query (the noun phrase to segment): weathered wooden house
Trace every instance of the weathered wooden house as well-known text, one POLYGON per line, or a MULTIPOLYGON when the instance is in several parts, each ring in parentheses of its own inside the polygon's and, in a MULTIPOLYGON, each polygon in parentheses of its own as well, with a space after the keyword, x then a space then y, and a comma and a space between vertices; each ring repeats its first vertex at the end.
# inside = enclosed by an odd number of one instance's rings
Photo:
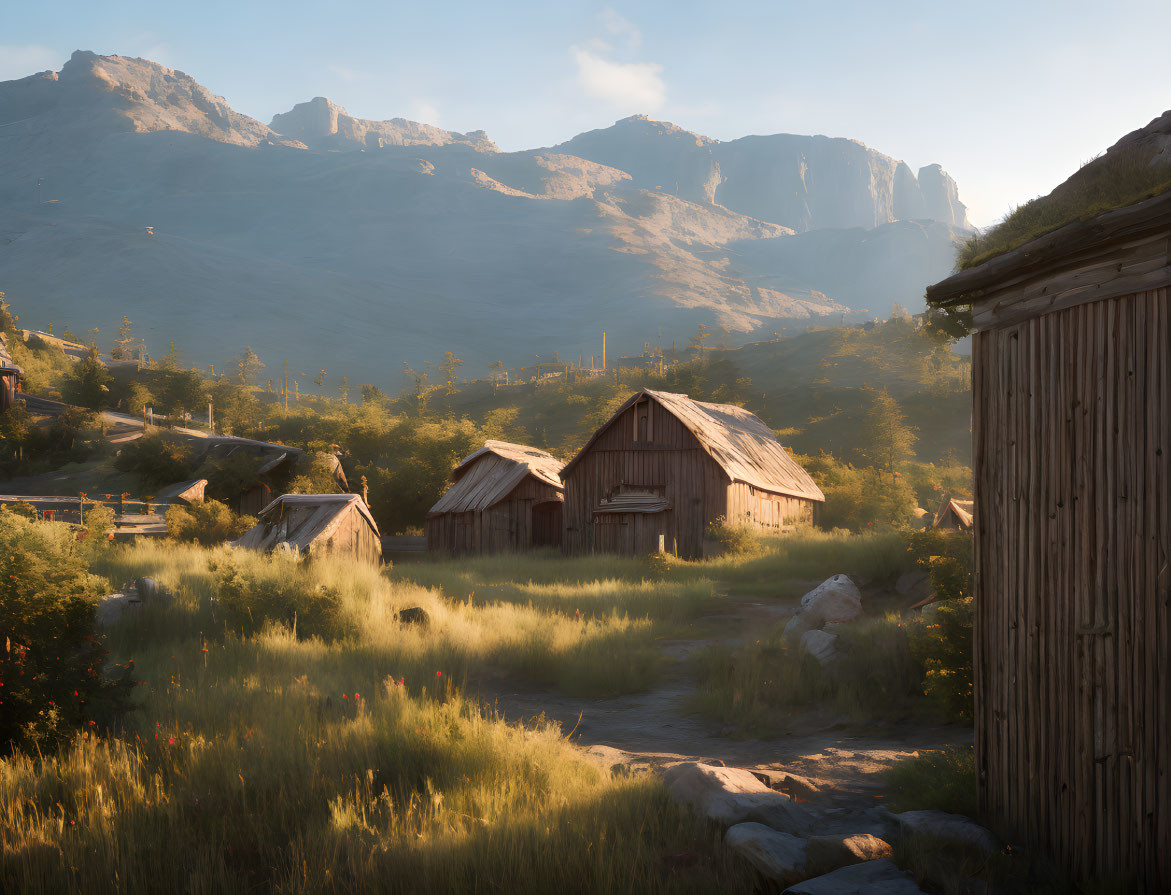
POLYGON ((990 821, 1008 840, 1045 848, 1079 878, 1119 881, 1126 891, 1171 892, 1171 311, 1171 193, 1065 226, 930 287, 927 298, 937 306, 972 306, 975 500, 975 652, 976 754, 980 800, 990 821))
POLYGON ((15 363, 10 355, 4 334, 0 332, 0 412, 7 410, 16 402, 16 395, 21 389, 23 374, 22 368, 15 363))
POLYGON ((258 524, 234 542, 236 546, 268 552, 286 545, 303 555, 328 556, 377 563, 381 561, 380 532, 368 508, 360 496, 351 494, 287 494, 277 498, 259 512, 258 524))
POLYGON ((948 496, 941 503, 933 518, 931 527, 935 529, 965 531, 972 530, 975 508, 975 501, 959 499, 948 496))
POLYGON ((188 506, 203 502, 205 498, 205 491, 208 483, 207 479, 198 479, 176 483, 158 492, 154 497, 153 502, 158 504, 175 505, 184 505, 188 506))
POLYGON ((651 553, 662 549, 689 558, 703 555, 706 526, 722 517, 733 524, 746 523, 770 532, 781 532, 801 523, 811 523, 825 497, 804 469, 791 458, 762 420, 739 406, 696 402, 685 395, 643 390, 629 398, 562 471, 565 488, 565 543, 569 552, 651 553))
POLYGON ((563 463, 543 450, 489 439, 483 447, 464 458, 452 473, 453 484, 426 515, 425 528, 428 550, 490 553, 544 546, 560 546, 562 538, 564 490, 559 476, 563 463))

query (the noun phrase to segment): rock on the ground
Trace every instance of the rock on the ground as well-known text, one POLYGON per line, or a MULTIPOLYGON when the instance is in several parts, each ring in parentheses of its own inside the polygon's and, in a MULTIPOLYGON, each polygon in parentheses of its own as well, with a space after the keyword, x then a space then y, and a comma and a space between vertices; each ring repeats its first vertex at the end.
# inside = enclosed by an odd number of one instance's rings
POLYGON ((807 632, 813 630, 817 627, 812 619, 802 612, 798 611, 787 622, 783 632, 783 638, 788 641, 797 641, 807 632))
POLYGON ((826 665, 839 656, 836 644, 838 638, 836 634, 831 633, 821 630, 811 630, 806 632, 801 636, 800 643, 801 650, 817 659, 822 665, 826 665))
POLYGON ((802 879, 807 875, 804 871, 806 863, 805 840, 795 836, 774 830, 762 824, 749 822, 735 825, 728 830, 725 839, 727 845, 744 856, 766 877, 783 885, 789 885, 802 879))
POLYGON ((103 627, 115 624, 128 612, 140 610, 144 604, 139 599, 136 594, 119 593, 103 597, 96 607, 95 619, 98 626, 103 627))
POLYGON ((429 623, 429 614, 422 607, 410 607, 398 610, 397 617, 400 623, 405 624, 416 624, 426 627, 429 623))
POLYGON ((808 838, 806 851, 807 867, 810 874, 825 874, 842 867, 868 861, 892 857, 893 848, 882 839, 870 834, 856 834, 847 837, 833 836, 817 836, 808 838))
POLYGON ((797 640, 809 631, 819 629, 828 624, 836 624, 854 621, 862 615, 861 594, 854 582, 846 575, 840 574, 828 579, 802 597, 799 611, 785 624, 784 637, 790 640, 797 640))
POLYGON ((672 799, 691 808, 709 819, 726 826, 731 826, 749 821, 762 823, 778 831, 799 835, 808 832, 814 820, 808 811, 795 803, 786 795, 772 790, 749 771, 743 769, 722 767, 696 762, 681 762, 665 769, 662 773, 672 799))
POLYGON ((923 895, 922 891, 914 881, 910 873, 901 870, 889 859, 880 859, 843 867, 830 873, 800 882, 785 889, 782 895, 923 895))
POLYGON ((134 581, 134 588, 137 594, 138 599, 144 602, 148 602, 165 595, 165 590, 155 579, 148 577, 140 577, 134 581))
POLYGON ((820 627, 828 623, 852 622, 862 615, 861 595, 857 586, 847 575, 839 574, 830 578, 801 598, 801 612, 813 622, 815 627, 820 627))
POLYGON ((1000 844, 995 835, 966 816, 935 810, 922 810, 894 814, 893 817, 903 835, 922 838, 984 858, 1000 850, 1000 844))

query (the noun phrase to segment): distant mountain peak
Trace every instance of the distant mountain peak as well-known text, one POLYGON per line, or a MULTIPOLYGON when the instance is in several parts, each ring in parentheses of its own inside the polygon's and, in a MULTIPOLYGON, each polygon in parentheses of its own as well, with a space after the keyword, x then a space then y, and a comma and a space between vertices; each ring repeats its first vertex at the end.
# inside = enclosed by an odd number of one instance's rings
POLYGON ((299 103, 287 112, 274 115, 270 126, 273 131, 301 142, 312 149, 351 149, 396 146, 466 144, 479 151, 494 152, 498 149, 482 129, 465 134, 446 130, 432 125, 399 118, 383 121, 354 118, 341 106, 324 97, 318 96, 304 103, 299 103))

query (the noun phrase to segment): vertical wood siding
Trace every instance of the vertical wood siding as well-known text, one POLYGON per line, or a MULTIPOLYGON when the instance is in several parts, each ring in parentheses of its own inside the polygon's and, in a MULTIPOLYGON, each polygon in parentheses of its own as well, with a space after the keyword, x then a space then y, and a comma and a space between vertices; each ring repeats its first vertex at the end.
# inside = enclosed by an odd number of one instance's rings
POLYGON ((1123 879, 1148 891, 1171 891, 1171 597, 1168 453, 1171 449, 1171 311, 1166 288, 1075 307, 974 336, 974 382, 976 506, 976 747, 981 803, 1009 840, 1046 846, 1082 878, 1123 879))
POLYGON ((482 511, 438 514, 427 518, 424 527, 428 549, 460 553, 492 553, 529 550, 534 546, 557 545, 561 543, 561 529, 560 513, 549 513, 547 509, 534 513, 534 507, 546 508, 549 503, 560 503, 563 498, 558 489, 529 475, 506 498, 482 511), (556 532, 549 528, 555 524, 556 532))
POLYGON ((772 531, 799 521, 813 521, 813 502, 771 494, 741 483, 734 483, 677 418, 653 400, 635 405, 625 410, 564 475, 565 490, 565 550, 575 553, 600 552, 639 554, 657 551, 659 534, 663 536, 665 548, 690 558, 701 557, 706 525, 722 516, 734 522, 746 522, 772 531), (651 491, 668 498, 671 510, 658 513, 594 514, 601 501, 621 488, 651 491))

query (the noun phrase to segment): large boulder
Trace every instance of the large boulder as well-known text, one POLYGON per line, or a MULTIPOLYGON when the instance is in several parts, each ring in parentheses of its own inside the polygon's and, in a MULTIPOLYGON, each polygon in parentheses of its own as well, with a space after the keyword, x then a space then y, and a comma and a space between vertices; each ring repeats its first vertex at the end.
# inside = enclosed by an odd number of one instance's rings
POLYGON ((847 575, 839 574, 830 578, 801 598, 801 612, 818 628, 826 624, 850 622, 862 616, 861 594, 857 586, 847 575))
POLYGON ((839 654, 836 647, 837 635, 823 630, 809 630, 800 637, 800 649, 817 659, 820 664, 826 665, 837 659, 839 654))
POLYGON ((670 798, 715 822, 728 827, 746 822, 762 823, 776 830, 802 836, 813 826, 813 819, 808 811, 792 801, 787 795, 774 791, 747 770, 709 765, 698 762, 683 762, 666 768, 662 773, 670 798))
POLYGON ((914 837, 982 859, 986 858, 1000 850, 1001 846, 996 836, 966 816, 935 810, 921 810, 894 814, 893 818, 904 836, 914 837))
POLYGON ((809 631, 821 629, 828 624, 838 624, 854 621, 862 615, 861 594, 855 583, 846 575, 840 574, 828 579, 802 597, 799 611, 787 622, 783 636, 790 641, 798 640, 809 631))
POLYGON ((809 874, 817 875, 829 873, 839 868, 863 862, 892 857, 893 851, 892 846, 880 838, 869 834, 857 834, 846 837, 836 836, 818 836, 808 838, 806 846, 806 866, 809 874))
POLYGON ((103 597, 98 603, 95 610, 95 622, 100 627, 108 627, 116 623, 129 613, 137 613, 144 605, 136 593, 118 593, 103 597))
POLYGON ((924 895, 909 873, 901 870, 891 860, 879 859, 843 867, 830 873, 800 882, 785 889, 782 895, 924 895))
POLYGON ((806 876, 805 840, 795 836, 774 830, 762 824, 749 822, 735 825, 728 830, 725 839, 729 847, 745 856, 764 876, 783 885, 789 885, 800 880, 806 876))

